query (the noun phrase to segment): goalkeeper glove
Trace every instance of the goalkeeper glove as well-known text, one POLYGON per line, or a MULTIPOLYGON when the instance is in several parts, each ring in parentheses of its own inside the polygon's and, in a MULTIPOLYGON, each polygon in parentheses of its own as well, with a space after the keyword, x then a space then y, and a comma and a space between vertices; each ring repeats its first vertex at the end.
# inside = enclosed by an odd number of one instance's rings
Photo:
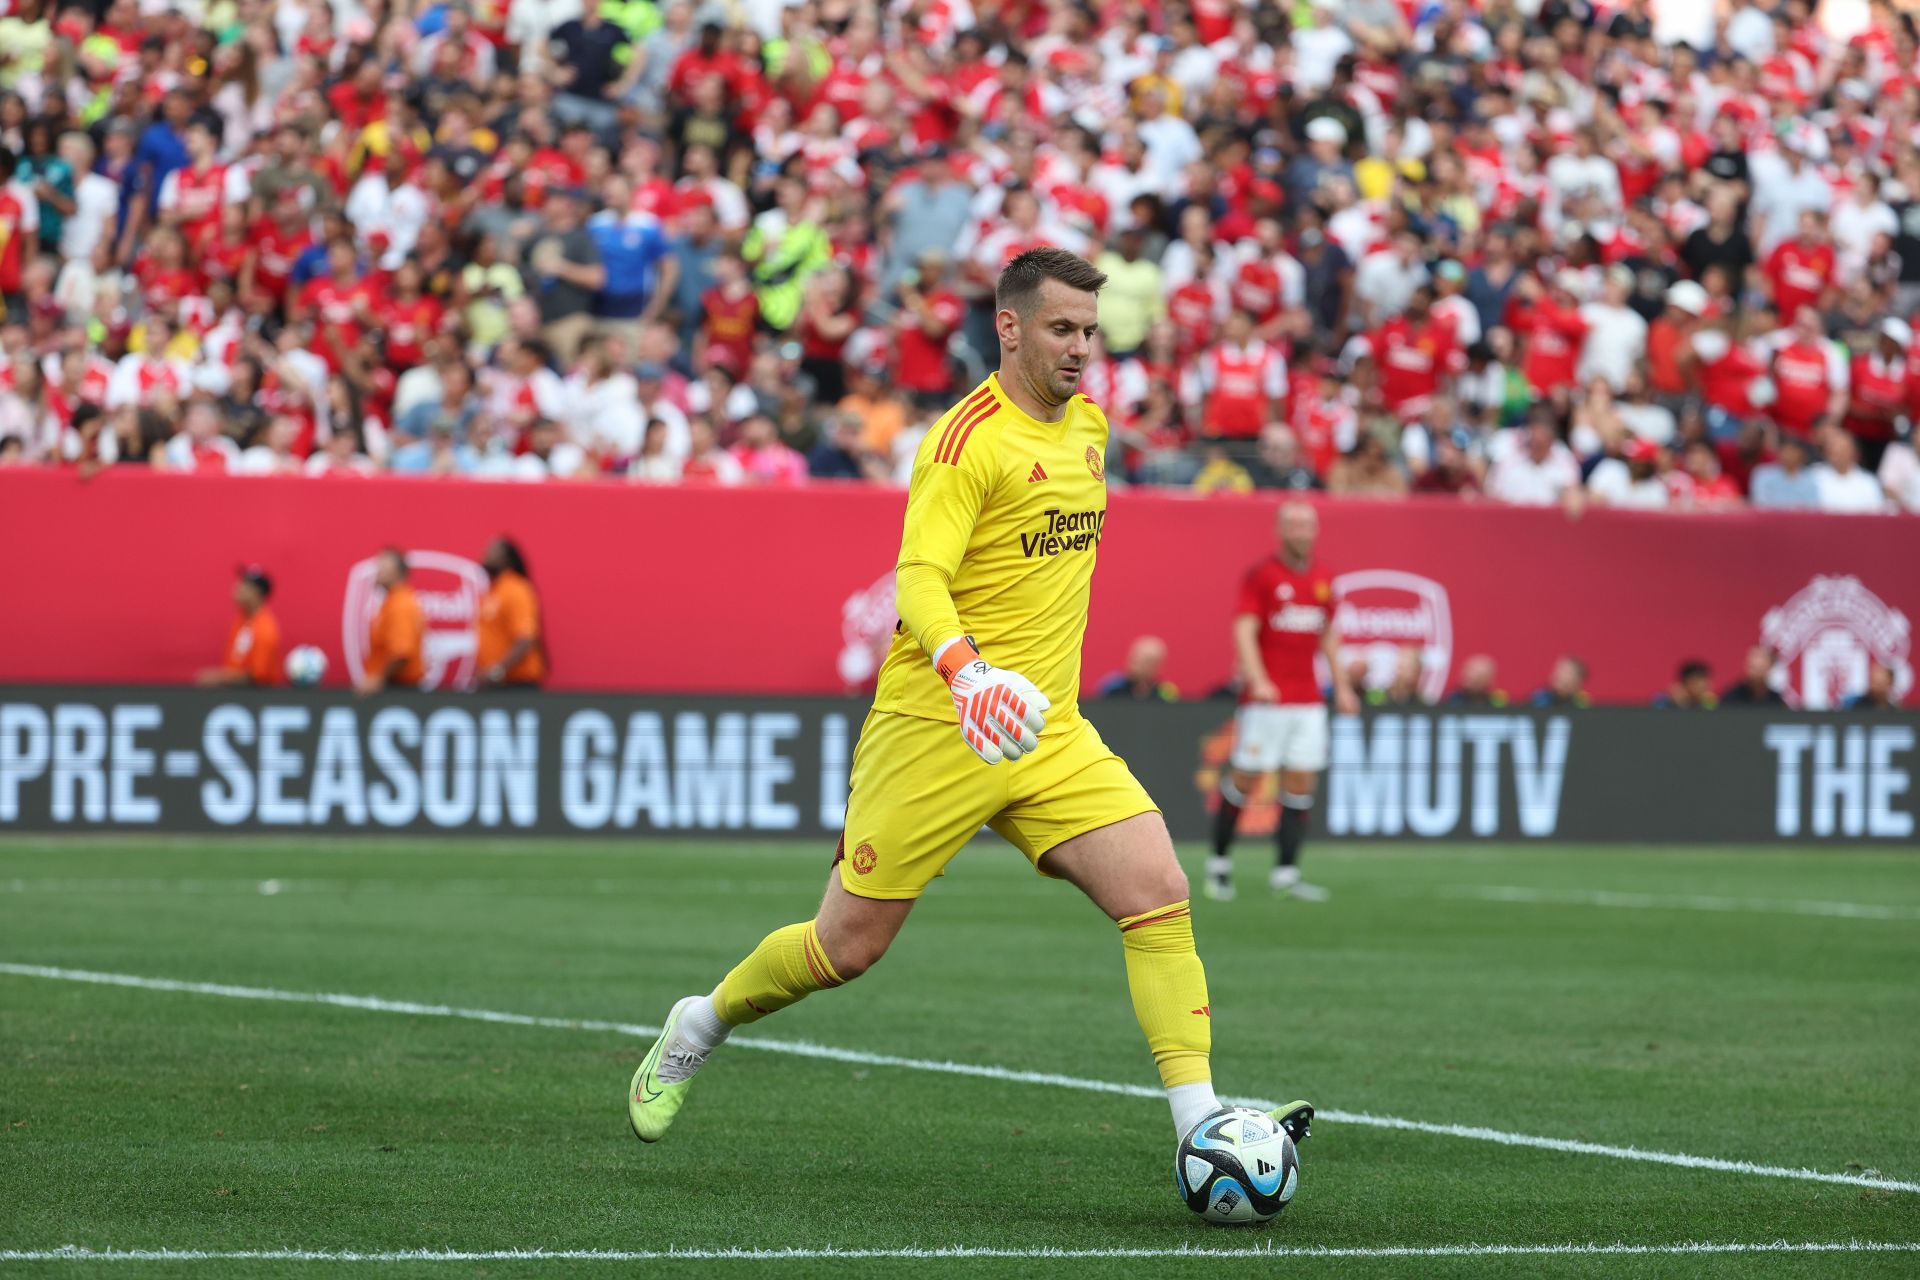
POLYGON ((989 764, 1016 759, 1037 749, 1038 736, 1045 726, 1044 712, 1050 708, 1050 701, 1026 676, 997 668, 982 660, 970 637, 958 637, 941 648, 935 659, 935 667, 949 687, 967 745, 989 764))

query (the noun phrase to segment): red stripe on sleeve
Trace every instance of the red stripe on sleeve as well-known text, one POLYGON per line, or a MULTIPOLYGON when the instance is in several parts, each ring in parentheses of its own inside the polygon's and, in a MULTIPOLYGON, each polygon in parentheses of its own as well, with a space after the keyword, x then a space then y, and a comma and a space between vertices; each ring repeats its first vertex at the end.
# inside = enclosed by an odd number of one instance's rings
POLYGON ((947 451, 958 427, 971 411, 978 406, 983 395, 991 402, 992 394, 990 388, 982 386, 977 392, 959 405, 949 419, 936 454, 935 461, 948 461, 947 451))

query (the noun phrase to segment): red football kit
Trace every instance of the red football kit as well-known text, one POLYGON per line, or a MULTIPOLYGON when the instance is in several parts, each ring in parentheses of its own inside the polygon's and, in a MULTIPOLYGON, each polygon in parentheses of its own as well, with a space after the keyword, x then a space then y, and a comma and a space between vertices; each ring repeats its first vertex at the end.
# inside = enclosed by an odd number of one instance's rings
POLYGON ((1256 565, 1243 580, 1236 613, 1260 619, 1258 646, 1267 675, 1276 686, 1280 704, 1320 704, 1325 701, 1314 667, 1323 634, 1332 619, 1332 577, 1315 565, 1298 572, 1274 555, 1256 565))

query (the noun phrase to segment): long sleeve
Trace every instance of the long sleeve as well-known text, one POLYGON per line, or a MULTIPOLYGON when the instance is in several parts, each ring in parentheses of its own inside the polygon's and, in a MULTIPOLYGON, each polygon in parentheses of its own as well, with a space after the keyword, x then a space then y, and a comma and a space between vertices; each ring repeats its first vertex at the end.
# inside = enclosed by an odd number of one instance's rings
POLYGON ((899 617, 929 658, 946 642, 966 632, 951 595, 951 585, 973 533, 987 493, 987 448, 966 449, 951 463, 939 460, 940 432, 936 429, 923 441, 912 473, 900 552, 896 567, 896 606, 899 617))

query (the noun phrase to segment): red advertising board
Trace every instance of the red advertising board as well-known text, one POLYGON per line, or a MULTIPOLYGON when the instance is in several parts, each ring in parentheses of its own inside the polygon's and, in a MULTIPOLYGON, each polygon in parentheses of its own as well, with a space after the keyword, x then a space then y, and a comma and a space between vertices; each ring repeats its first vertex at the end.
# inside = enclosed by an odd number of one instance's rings
MULTIPOLYGON (((429 480, 194 477, 115 469, 85 481, 68 472, 0 471, 0 682, 179 683, 221 656, 235 564, 248 560, 271 570, 285 644, 317 644, 330 658, 328 683, 343 683, 373 604, 368 558, 388 543, 411 552, 432 628, 428 662, 443 685, 470 674, 470 622, 481 579, 474 564, 490 536, 507 531, 524 547, 548 617, 555 689, 814 694, 860 687, 893 620, 890 575, 905 497, 899 490, 830 486, 761 491, 429 480)), ((1334 574, 1343 631, 1382 670, 1402 643, 1421 646, 1428 691, 1449 688, 1465 656, 1489 653, 1516 701, 1543 683, 1554 656, 1571 651, 1588 661, 1596 700, 1641 703, 1668 684, 1679 659, 1700 656, 1731 681, 1748 646, 1766 639, 1782 653, 1790 698, 1816 709, 1863 685, 1870 660, 1893 667, 1902 693, 1912 684, 1910 620, 1920 614, 1920 519, 1759 514, 1671 515, 1589 510, 1584 516, 1453 501, 1322 501, 1322 560, 1334 574)), ((1193 697, 1219 686, 1230 669, 1230 615, 1240 574, 1271 549, 1274 499, 1116 491, 1100 548, 1085 666, 1089 685, 1118 668, 1135 636, 1157 634, 1169 645, 1167 676, 1193 697)))

